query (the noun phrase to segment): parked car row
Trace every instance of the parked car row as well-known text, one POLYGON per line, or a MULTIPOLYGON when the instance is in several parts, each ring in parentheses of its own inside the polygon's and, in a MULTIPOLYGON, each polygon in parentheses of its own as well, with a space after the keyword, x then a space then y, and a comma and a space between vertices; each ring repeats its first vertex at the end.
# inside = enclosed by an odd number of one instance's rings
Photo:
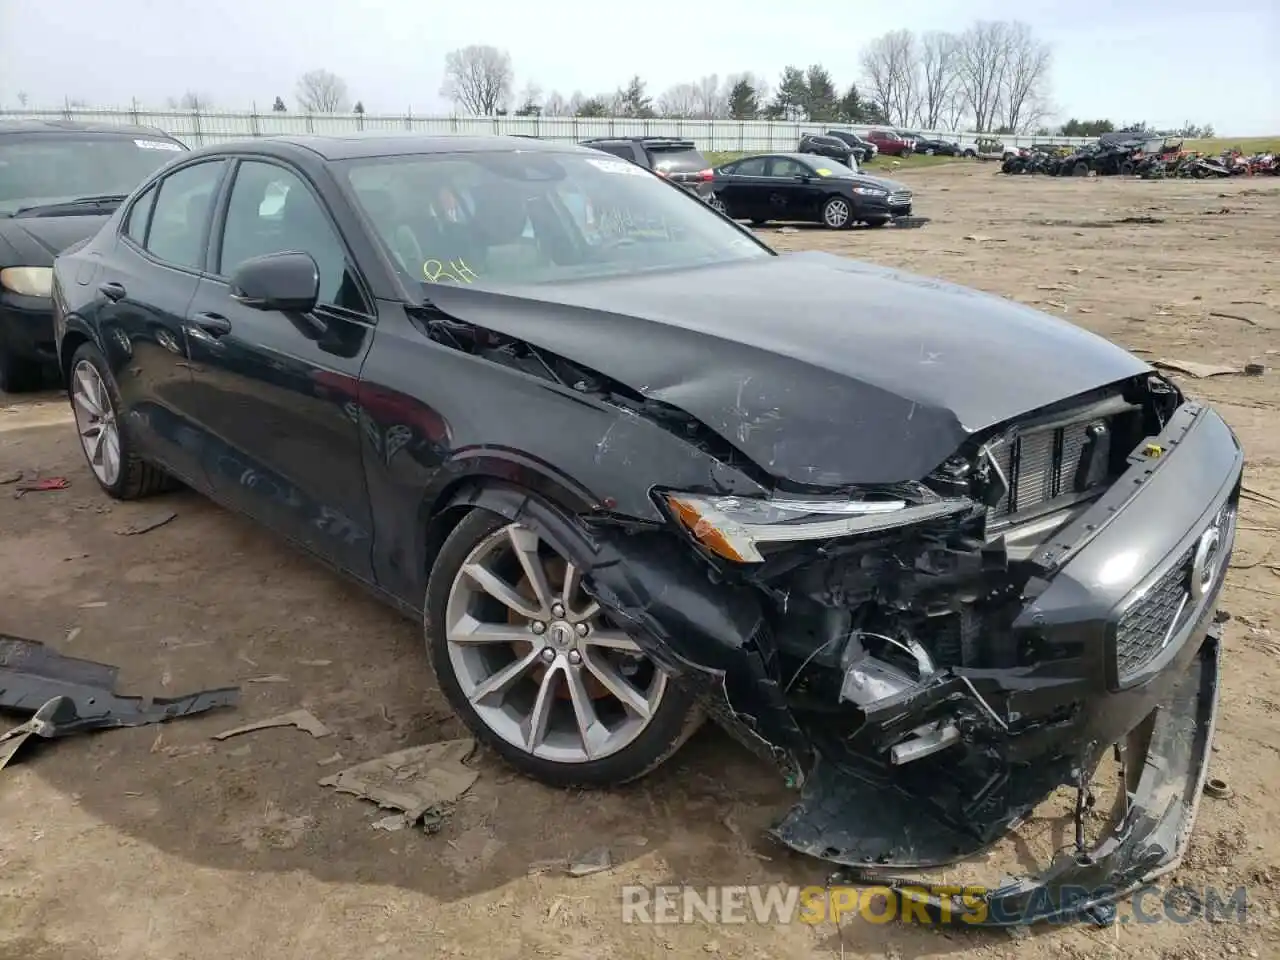
POLYGON ((50 297, 54 256, 60 251, 93 235, 137 184, 187 148, 179 141, 154 128, 77 122, 24 120, 0 122, 0 391, 13 392, 37 388, 56 364, 50 297))

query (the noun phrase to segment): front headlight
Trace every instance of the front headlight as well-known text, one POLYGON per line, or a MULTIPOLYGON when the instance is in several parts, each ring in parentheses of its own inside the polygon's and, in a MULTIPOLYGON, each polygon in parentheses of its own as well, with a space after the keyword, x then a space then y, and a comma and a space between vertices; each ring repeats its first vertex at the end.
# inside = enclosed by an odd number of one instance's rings
POLYGON ((50 297, 52 291, 53 269, 46 267, 13 267, 0 270, 0 286, 17 294, 36 297, 50 297))
POLYGON ((761 562, 765 559, 758 546, 762 544, 820 540, 885 530, 963 512, 973 508, 973 502, 963 498, 946 498, 913 505, 902 499, 855 500, 770 498, 762 499, 679 493, 667 493, 665 499, 674 516, 705 547, 719 556, 738 562, 761 562))
POLYGON ((883 197, 888 195, 888 191, 869 187, 860 187, 856 186, 852 189, 854 193, 868 196, 883 197))

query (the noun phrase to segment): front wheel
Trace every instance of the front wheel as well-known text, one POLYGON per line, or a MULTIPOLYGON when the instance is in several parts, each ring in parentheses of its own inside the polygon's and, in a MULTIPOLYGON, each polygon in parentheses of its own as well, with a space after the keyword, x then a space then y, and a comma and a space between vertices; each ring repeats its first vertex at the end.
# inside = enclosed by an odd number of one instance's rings
POLYGON ((828 227, 834 229, 844 229, 852 223, 852 212, 849 201, 839 196, 828 198, 822 209, 822 221, 828 227))
POLYGON ((671 680, 581 587, 581 572, 531 528, 480 508, 465 516, 445 542, 431 570, 426 598, 425 627, 428 653, 441 690, 469 729, 519 771, 554 787, 608 787, 645 776, 673 755, 697 728, 702 716, 690 694, 671 680))
POLYGON ((975 159, 977 155, 975 151, 971 149, 968 149, 963 152, 963 157, 970 159, 975 159))
POLYGON ((1087 176, 1089 172, 1089 165, 1083 162, 1076 162, 1071 169, 1071 175, 1078 177, 1087 176))
POLYGON ((723 200, 717 195, 713 194, 707 201, 708 205, 723 215, 728 216, 728 210, 723 200))
POLYGON ((86 341, 72 356, 68 391, 83 452, 98 484, 108 495, 121 500, 134 500, 177 487, 177 483, 165 473, 139 456, 133 440, 121 419, 123 409, 120 396, 107 362, 96 346, 86 341))

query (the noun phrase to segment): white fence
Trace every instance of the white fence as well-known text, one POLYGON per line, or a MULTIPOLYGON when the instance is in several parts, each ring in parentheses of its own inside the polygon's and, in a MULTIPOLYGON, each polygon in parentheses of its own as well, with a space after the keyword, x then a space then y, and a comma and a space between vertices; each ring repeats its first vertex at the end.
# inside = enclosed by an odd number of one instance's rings
MULTIPOLYGON (((343 134, 359 131, 411 131, 424 134, 517 134, 572 142, 590 137, 651 135, 690 138, 704 151, 769 151, 793 149, 802 134, 836 129, 865 133, 870 126, 813 122, 553 117, 477 117, 392 115, 263 113, 247 112, 162 111, 70 108, 62 110, 0 110, 0 119, 57 119, 144 125, 158 128, 193 147, 230 140, 281 134, 343 134)), ((996 136, 1007 148, 1045 142, 1077 145, 1091 142, 1092 138, 1001 136, 996 136)), ((978 134, 936 130, 937 135, 970 144, 978 134)))

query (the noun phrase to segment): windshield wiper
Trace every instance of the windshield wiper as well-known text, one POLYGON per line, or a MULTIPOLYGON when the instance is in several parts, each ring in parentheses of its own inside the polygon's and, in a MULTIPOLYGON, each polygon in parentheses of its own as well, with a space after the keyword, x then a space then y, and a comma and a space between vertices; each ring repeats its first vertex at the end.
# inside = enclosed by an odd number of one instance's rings
POLYGON ((61 201, 45 204, 37 204, 19 208, 10 215, 16 217, 24 215, 55 216, 61 213, 72 213, 85 206, 100 206, 106 204, 118 204, 124 201, 128 195, 120 194, 106 194, 102 195, 86 196, 65 201, 61 201))

